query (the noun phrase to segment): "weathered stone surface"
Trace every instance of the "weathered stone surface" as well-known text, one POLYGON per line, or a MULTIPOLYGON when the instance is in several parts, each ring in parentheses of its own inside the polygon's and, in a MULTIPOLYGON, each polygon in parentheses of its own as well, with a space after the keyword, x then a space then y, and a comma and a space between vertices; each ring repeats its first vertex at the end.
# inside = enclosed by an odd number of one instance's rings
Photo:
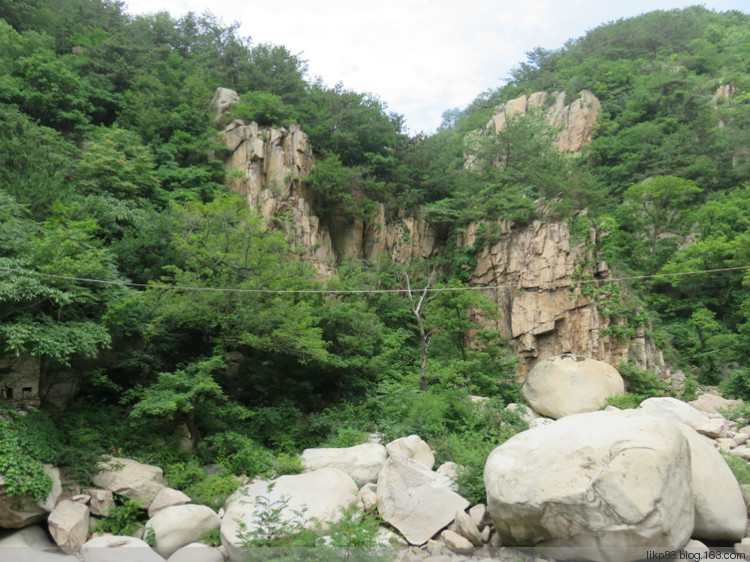
POLYGON ((108 461, 99 463, 100 472, 93 476, 93 480, 96 485, 119 495, 124 495, 132 499, 140 501, 145 506, 149 506, 156 496, 167 484, 164 478, 162 468, 137 462, 132 459, 113 457, 108 461))
POLYGON ((460 553, 469 553, 473 552, 473 545, 469 540, 457 533, 450 530, 446 530, 441 533, 441 537, 445 543, 450 549, 460 553))
POLYGON ((718 451, 714 448, 692 428, 684 424, 679 424, 678 427, 687 440, 690 448, 691 466, 691 487, 695 508, 694 528, 693 537, 702 539, 719 540, 738 540, 744 536, 747 522, 746 508, 741 489, 733 473, 718 451))
POLYGON ((695 400, 689 402, 690 405, 701 411, 709 414, 716 413, 719 408, 724 409, 728 409, 741 403, 739 400, 731 400, 712 394, 704 393, 695 400))
POLYGON ((80 562, 75 556, 60 553, 58 548, 49 538, 46 532, 40 526, 32 526, 17 530, 6 536, 0 536, 0 561, 5 562, 80 562))
POLYGON ((369 482, 374 483, 387 458, 386 448, 382 445, 374 443, 367 443, 347 448, 323 448, 305 449, 301 456, 307 472, 329 467, 337 468, 350 475, 357 485, 361 486, 369 482))
POLYGON ((55 543, 66 551, 70 551, 83 545, 86 541, 89 529, 89 508, 83 504, 69 500, 62 500, 50 514, 47 522, 50 533, 55 543))
POLYGON ((0 528, 6 528, 19 529, 43 521, 54 508, 62 492, 59 470, 51 465, 44 465, 44 471, 52 481, 52 487, 44 501, 35 502, 30 496, 8 496, 4 476, 0 475, 0 528))
POLYGON ((90 488, 85 490, 85 493, 91 496, 91 499, 89 503, 89 507, 92 514, 97 516, 106 517, 109 513, 110 509, 114 506, 114 499, 112 491, 108 490, 96 489, 90 488))
POLYGON ((484 476, 488 499, 488 509, 504 545, 532 545, 567 548, 566 557, 577 556, 597 560, 632 560, 645 557, 644 549, 656 547, 680 548, 690 538, 694 521, 694 507, 690 486, 691 472, 689 443, 674 423, 632 411, 596 412, 568 416, 552 424, 517 434, 493 451, 487 460, 484 476))
POLYGON ((164 558, 160 556, 143 540, 128 536, 115 536, 107 535, 90 539, 81 548, 79 553, 85 562, 164 562, 164 558))
POLYGON ((13 354, 0 356, 0 393, 0 400, 22 401, 37 406, 39 405, 40 363, 39 357, 24 353, 17 356, 13 354))
POLYGON ((695 427, 709 419, 705 414, 689 404, 672 397, 652 397, 641 402, 638 409, 649 415, 669 419, 678 423, 683 423, 695 428, 695 427))
POLYGON ((450 489, 452 479, 431 471, 423 464, 403 456, 397 455, 389 458, 379 476, 377 491, 379 513, 382 519, 400 531, 410 544, 417 545, 423 544, 436 533, 453 521, 457 510, 465 510, 469 502, 450 489))
POLYGON ((478 504, 473 506, 469 510, 469 514, 472 520, 479 530, 483 529, 486 525, 486 520, 487 512, 485 504, 478 504))
MULTIPOLYGON (((450 478, 455 482, 457 479, 461 468, 458 464, 451 461, 447 461, 438 467, 435 471, 439 474, 444 475, 450 478)), ((457 486, 452 489, 456 490, 457 486)))
POLYGON ((479 529, 470 516, 464 510, 457 510, 455 518, 456 533, 457 533, 472 543, 474 546, 479 547, 483 544, 479 529))
POLYGON ((377 496, 376 492, 369 490, 365 489, 361 489, 358 493, 359 502, 360 501, 365 512, 372 512, 377 505, 377 496))
POLYGON ((408 458, 420 463, 430 469, 434 466, 435 458, 428 444, 415 434, 410 436, 397 439, 385 445, 388 456, 400 456, 408 458))
POLYGON ((211 109, 215 116, 215 121, 218 122, 221 118, 229 109, 231 105, 239 103, 240 99, 238 93, 235 91, 227 88, 219 87, 216 90, 211 103, 211 109))
POLYGON ((240 550, 242 543, 239 534, 243 524, 247 533, 252 533, 258 525, 256 498, 264 497, 273 505, 284 508, 281 515, 283 521, 291 521, 295 519, 295 512, 304 512, 304 524, 309 528, 313 527, 312 520, 315 518, 324 524, 336 521, 341 517, 341 510, 354 505, 357 500, 357 486, 349 475, 336 468, 325 468, 313 472, 283 476, 271 481, 255 481, 241 488, 227 500, 226 512, 221 524, 221 541, 233 562, 239 562, 243 559, 240 550))
POLYGON ((201 543, 191 543, 177 550, 168 558, 168 562, 223 562, 223 556, 219 549, 210 547, 201 543))
POLYGON ((576 152, 586 145, 590 143, 601 105, 599 101, 593 93, 587 90, 582 90, 577 99, 566 105, 564 92, 537 92, 529 96, 524 95, 509 101, 502 105, 497 107, 487 128, 495 132, 502 130, 509 120, 536 110, 541 111, 546 119, 553 127, 562 129, 558 134, 552 145, 562 152, 576 152))
POLYGON ((207 506, 199 505, 174 505, 160 510, 148 520, 145 528, 153 530, 157 553, 166 558, 182 547, 194 542, 203 534, 220 527, 221 521, 214 511, 207 506))
POLYGON ((712 418, 705 420, 694 427, 696 431, 701 434, 714 439, 718 438, 722 438, 726 436, 728 428, 726 420, 719 418, 712 418))
POLYGON ((505 410, 511 411, 517 414, 523 420, 530 423, 534 420, 541 418, 533 409, 526 405, 513 403, 506 404, 505 410))
POLYGON ((556 419, 578 413, 594 411, 604 406, 609 396, 624 393, 624 383, 622 378, 614 367, 606 363, 569 354, 549 358, 537 364, 529 374, 521 390, 521 395, 535 411, 556 419))
POLYGON ((160 510, 168 507, 187 504, 191 502, 191 498, 182 492, 172 488, 163 488, 155 497, 148 508, 148 516, 152 517, 160 510))

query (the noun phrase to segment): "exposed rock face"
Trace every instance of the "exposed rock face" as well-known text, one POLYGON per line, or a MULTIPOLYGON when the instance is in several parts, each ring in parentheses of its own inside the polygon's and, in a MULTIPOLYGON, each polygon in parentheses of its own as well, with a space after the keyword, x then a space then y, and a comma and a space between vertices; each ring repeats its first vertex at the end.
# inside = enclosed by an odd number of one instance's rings
POLYGON ((0 358, 0 400, 23 401, 39 407, 40 360, 41 359, 25 354, 19 356, 9 355, 0 358))
MULTIPOLYGON (((512 340, 516 352, 521 355, 520 373, 524 375, 541 359, 568 352, 599 359, 614 365, 631 359, 638 368, 661 371, 668 380, 669 373, 660 354, 647 344, 643 329, 637 328, 635 336, 624 341, 605 332, 619 321, 600 315, 593 297, 569 290, 572 275, 585 259, 596 264, 589 272, 599 280, 609 276, 607 264, 597 260, 585 246, 596 244, 601 234, 591 230, 588 240, 573 243, 567 224, 563 222, 537 221, 521 229, 500 218, 486 230, 496 241, 478 249, 475 255, 477 265, 471 273, 470 284, 502 286, 485 293, 497 303, 501 318, 495 327, 512 340)), ((301 179, 313 169, 314 161, 307 137, 296 125, 286 129, 265 128, 235 120, 220 134, 221 140, 231 153, 227 160, 228 182, 232 190, 246 197, 249 205, 257 208, 266 220, 282 213, 290 218, 286 232, 304 251, 304 259, 314 265, 323 279, 334 275, 337 263, 346 257, 376 261, 384 254, 400 265, 438 255, 441 249, 441 237, 421 210, 412 215, 387 216, 382 206, 374 218, 368 221, 334 216, 324 222, 311 212, 316 200, 301 179)), ((547 108, 551 122, 567 126, 558 140, 560 150, 576 150, 589 141, 599 102, 589 93, 583 92, 578 100, 565 106, 563 94, 537 94, 512 100, 493 119, 494 127, 500 127, 503 118, 535 108, 547 108)), ((458 242, 465 247, 474 246, 480 224, 471 224, 458 242)))
POLYGON ((565 92, 537 92, 528 96, 524 95, 497 107, 494 114, 486 128, 491 131, 500 131, 510 119, 525 115, 535 110, 542 112, 547 121, 554 127, 562 129, 558 134, 553 144, 557 149, 563 152, 576 152, 591 142, 593 132, 601 106, 600 102, 593 93, 587 90, 581 90, 578 98, 565 105, 565 92))
POLYGON ((599 560, 633 560, 645 557, 645 549, 656 547, 679 549, 688 541, 693 530, 694 505, 690 487, 691 478, 690 451, 687 441, 674 423, 635 412, 595 412, 568 416, 554 423, 518 434, 494 450, 487 460, 484 475, 489 511, 504 545, 530 545, 571 548, 563 556, 599 560))
POLYGON ((417 435, 410 435, 410 436, 397 439, 387 444, 386 448, 388 455, 392 457, 397 456, 406 457, 426 466, 430 471, 433 467, 435 462, 434 456, 428 444, 417 435))
POLYGON ((535 411, 555 419, 572 414, 595 411, 606 405, 607 399, 611 396, 624 393, 624 382, 618 371, 607 363, 570 354, 551 357, 538 363, 530 372, 521 390, 521 396, 535 411))

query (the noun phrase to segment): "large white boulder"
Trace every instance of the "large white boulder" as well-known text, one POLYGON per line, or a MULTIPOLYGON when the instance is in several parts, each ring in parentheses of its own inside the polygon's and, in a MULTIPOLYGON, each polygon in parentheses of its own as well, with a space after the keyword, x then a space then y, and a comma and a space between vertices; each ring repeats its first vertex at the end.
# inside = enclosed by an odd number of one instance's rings
POLYGON ((182 547, 197 541, 199 537, 205 533, 220 528, 221 521, 217 514, 210 508, 206 506, 189 504, 166 507, 160 510, 152 517, 148 521, 146 525, 146 532, 153 531, 157 553, 166 558, 182 547))
POLYGON ((108 461, 99 463, 98 467, 101 471, 93 476, 94 483, 98 486, 119 495, 124 495, 132 499, 140 501, 144 507, 148 507, 160 491, 167 486, 162 469, 158 467, 137 462, 131 459, 113 457, 108 461))
POLYGON ((329 467, 337 468, 350 475, 357 485, 361 486, 367 483, 373 483, 377 481, 378 475, 386 461, 387 457, 386 449, 383 445, 375 443, 367 443, 347 448, 317 448, 305 449, 301 456, 307 471, 313 471, 329 467))
POLYGON ((434 455, 431 450, 428 444, 417 435, 410 435, 410 436, 397 439, 387 444, 386 449, 388 456, 402 456, 416 461, 424 465, 429 469, 433 468, 435 461, 434 455))
POLYGON ((398 455, 389 458, 379 476, 377 486, 378 511, 383 520, 399 530, 410 544, 421 545, 454 520, 457 510, 465 510, 470 503, 451 489, 453 482, 449 477, 433 472, 420 462, 398 455))
POLYGON ((565 354, 548 358, 538 363, 530 372, 521 390, 521 396, 536 412, 557 419, 573 414, 598 410, 604 406, 610 396, 624 393, 624 382, 617 370, 607 363, 570 354, 565 354))
POLYGON ((606 412, 601 411, 569 416, 554 423, 520 433, 495 449, 488 458, 484 473, 489 511, 503 545, 564 547, 558 554, 550 552, 551 557, 577 557, 595 560, 631 560, 646 557, 645 550, 660 547, 678 549, 688 541, 693 530, 694 508, 691 490, 690 447, 675 423, 632 411, 606 412))
POLYGON ((89 509, 86 505, 66 499, 61 501, 55 508, 50 515, 47 522, 50 533, 55 543, 66 551, 71 551, 79 547, 85 543, 88 535, 89 527, 89 517, 90 513, 89 509))
POLYGON ((672 397, 653 397, 642 401, 638 407, 639 410, 646 414, 671 420, 680 423, 686 424, 692 427, 696 427, 709 419, 706 415, 689 404, 672 397))
POLYGON ((739 540, 744 537, 747 521, 746 507, 739 484, 731 470, 718 451, 712 446, 708 440, 701 436, 693 429, 684 424, 679 424, 679 428, 687 440, 690 447, 691 459, 691 485, 695 508, 695 519, 693 537, 701 539, 720 540, 739 540))
POLYGON ((0 528, 6 528, 19 529, 43 521, 54 508, 62 492, 62 489, 59 470, 51 465, 44 464, 44 472, 52 480, 52 486, 45 499, 40 501, 35 501, 29 496, 24 495, 18 496, 7 496, 7 487, 5 477, 0 474, 0 528))
POLYGON ((289 523, 296 520, 308 528, 315 528, 316 520, 323 524, 322 529, 326 530, 326 523, 338 521, 343 511, 356 503, 358 488, 351 476, 336 468, 325 468, 316 471, 295 475, 282 476, 272 481, 255 481, 237 490, 227 501, 226 511, 221 523, 221 541, 233 562, 241 562, 243 558, 241 550, 245 544, 243 537, 251 536, 259 527, 262 508, 257 499, 262 499, 273 508, 283 508, 280 514, 282 523, 289 523), (297 517, 296 513, 302 513, 302 521, 297 517))
POLYGON ((90 539, 81 547, 79 554, 85 562, 164 562, 164 558, 160 556, 143 540, 128 536, 107 535, 90 539))
POLYGON ((181 548, 169 557, 168 562, 223 562, 224 558, 219 549, 211 547, 201 543, 191 543, 181 548))

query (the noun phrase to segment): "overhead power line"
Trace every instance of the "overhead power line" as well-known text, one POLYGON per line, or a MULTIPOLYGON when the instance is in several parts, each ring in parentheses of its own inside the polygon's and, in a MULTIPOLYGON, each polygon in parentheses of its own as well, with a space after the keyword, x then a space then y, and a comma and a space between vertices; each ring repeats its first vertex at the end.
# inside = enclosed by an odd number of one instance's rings
MULTIPOLYGON (((405 288, 383 289, 297 289, 233 288, 191 286, 179 285, 164 285, 137 283, 119 280, 106 280, 46 273, 23 269, 0 266, 1 271, 23 275, 87 283, 124 286, 147 289, 160 290, 203 291, 245 293, 286 294, 366 294, 405 293, 409 291, 405 288)), ((411 290, 415 292, 432 292, 538 288, 551 289, 561 288, 584 284, 633 281, 659 278, 749 270, 750 266, 737 266, 732 267, 669 273, 662 273, 645 275, 609 278, 573 280, 564 282, 544 284, 540 287, 532 287, 516 284, 482 285, 443 287, 425 287, 411 290)))

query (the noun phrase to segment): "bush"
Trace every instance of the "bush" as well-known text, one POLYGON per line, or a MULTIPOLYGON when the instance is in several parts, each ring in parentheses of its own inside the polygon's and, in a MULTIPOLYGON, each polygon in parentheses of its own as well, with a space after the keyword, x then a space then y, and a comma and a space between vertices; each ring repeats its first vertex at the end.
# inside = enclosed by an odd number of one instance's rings
POLYGON ((221 474, 208 474, 196 461, 185 463, 176 463, 166 466, 165 475, 170 486, 182 491, 189 496, 194 503, 208 506, 217 511, 224 505, 228 497, 237 490, 240 484, 240 480, 232 474, 227 473, 221 474))
POLYGON ((621 363, 617 369, 624 380, 626 393, 627 392, 641 397, 641 401, 647 398, 663 396, 667 395, 669 390, 667 384, 659 379, 659 377, 656 373, 640 370, 630 363, 621 363))
POLYGON ((146 513, 142 505, 136 501, 125 497, 117 499, 118 503, 111 508, 109 514, 98 522, 96 526, 96 532, 101 533, 110 533, 117 535, 131 536, 143 525, 146 519, 146 513))
POLYGON ((625 394, 619 395, 613 395, 607 398, 607 405, 622 409, 632 409, 637 408, 644 399, 642 396, 626 392, 625 394))
POLYGON ((746 400, 750 400, 750 368, 746 367, 742 367, 733 371, 728 379, 721 384, 721 391, 724 396, 731 398, 746 400))
POLYGON ((737 456, 722 452, 722 455, 735 476, 739 484, 750 484, 750 466, 747 461, 737 456))

